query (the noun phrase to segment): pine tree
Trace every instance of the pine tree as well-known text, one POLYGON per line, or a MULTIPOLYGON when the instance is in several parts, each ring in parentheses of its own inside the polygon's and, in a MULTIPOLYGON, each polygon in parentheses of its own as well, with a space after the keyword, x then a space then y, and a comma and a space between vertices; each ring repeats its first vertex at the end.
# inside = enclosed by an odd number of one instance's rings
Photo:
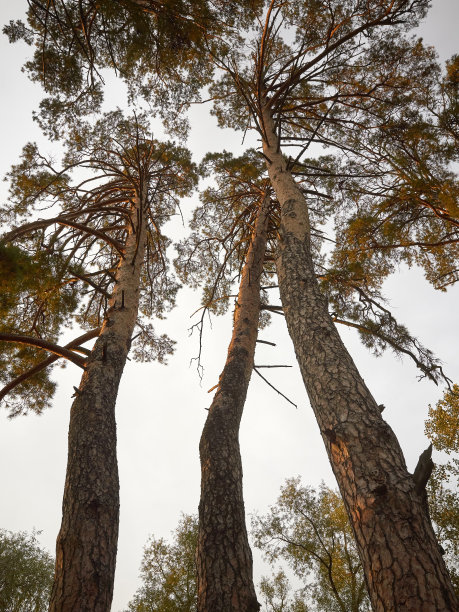
POLYGON ((416 81, 427 83, 432 58, 419 44, 403 37, 403 30, 415 25, 425 12, 427 4, 406 2, 334 2, 322 8, 318 3, 277 2, 273 0, 269 5, 264 26, 252 44, 251 57, 236 53, 218 60, 225 75, 212 89, 217 105, 217 113, 222 124, 245 129, 248 121, 259 133, 272 187, 279 202, 281 213, 276 263, 283 310, 302 374, 355 535, 374 609, 447 610, 456 609, 456 597, 422 501, 424 484, 408 473, 400 446, 393 432, 381 415, 381 409, 366 387, 338 334, 317 280, 312 257, 308 196, 293 178, 292 169, 312 144, 333 147, 338 154, 346 155, 346 139, 340 133, 352 129, 369 129, 372 118, 381 114, 386 118, 413 101, 410 91, 416 90, 416 81), (282 148, 290 144, 301 147, 296 159, 284 156, 282 148))
POLYGON ((168 127, 183 137, 187 130, 187 122, 180 113, 182 106, 200 97, 200 90, 212 81, 212 70, 208 60, 208 53, 221 44, 222 38, 237 28, 249 24, 262 0, 124 0, 114 3, 110 0, 60 0, 44 4, 38 0, 29 0, 26 21, 12 21, 2 29, 12 43, 21 39, 34 48, 33 57, 23 66, 32 81, 41 83, 46 95, 34 117, 50 138, 57 138, 67 131, 69 125, 89 114, 99 111, 104 97, 104 70, 113 71, 125 81, 132 98, 142 95, 155 96, 156 110, 168 127))
MULTIPOLYGON (((66 171, 56 171, 32 144, 25 148, 24 161, 12 170, 12 202, 3 216, 11 222, 17 222, 33 213, 34 207, 48 206, 48 217, 18 225, 2 238, 7 247, 14 242, 30 252, 58 253, 60 266, 47 293, 56 303, 41 300, 28 317, 46 320, 53 307, 61 315, 60 288, 81 283, 80 296, 85 295, 80 310, 72 301, 72 320, 91 329, 91 337, 98 336, 92 350, 82 350, 80 336, 65 352, 52 341, 42 343, 42 328, 37 325, 26 330, 30 336, 1 334, 0 339, 13 343, 26 342, 69 358, 84 370, 80 385, 76 387, 70 416, 68 460, 61 529, 57 540, 56 571, 50 610, 108 610, 112 599, 118 533, 119 487, 116 453, 115 402, 122 373, 132 342, 135 325, 141 329, 134 342, 134 356, 141 360, 163 357, 172 350, 172 342, 165 336, 158 337, 147 319, 153 315, 161 317, 173 303, 178 285, 169 275, 166 251, 169 241, 161 232, 162 225, 176 210, 178 197, 188 194, 196 183, 196 174, 187 149, 153 140, 143 117, 124 119, 119 111, 104 116, 94 126, 84 125, 72 135, 66 157, 66 171), (68 171, 71 167, 79 171, 72 181, 68 171), (83 351, 85 357, 76 357, 75 350, 83 351), (49 217, 50 207, 58 209, 49 217)), ((49 359, 36 364, 26 375, 30 375, 49 364, 49 359)), ((11 309, 10 321, 17 321, 17 312, 23 297, 11 309)), ((14 382, 25 384, 23 375, 14 382)))
POLYGON ((209 188, 203 195, 203 205, 195 211, 192 226, 195 231, 179 248, 179 258, 175 264, 181 269, 183 278, 195 285, 204 280, 204 310, 224 311, 230 298, 234 272, 241 278, 235 303, 232 336, 225 362, 200 440, 201 480, 201 491, 197 553, 198 609, 207 612, 214 610, 238 610, 257 611, 260 607, 256 597, 252 573, 252 556, 247 537, 242 485, 242 464, 239 445, 239 428, 252 372, 261 310, 261 279, 270 277, 265 264, 268 236, 273 227, 270 221, 271 198, 265 184, 259 178, 260 164, 255 152, 248 152, 244 157, 235 159, 228 154, 209 155, 203 165, 212 168, 218 178, 218 189, 209 188))

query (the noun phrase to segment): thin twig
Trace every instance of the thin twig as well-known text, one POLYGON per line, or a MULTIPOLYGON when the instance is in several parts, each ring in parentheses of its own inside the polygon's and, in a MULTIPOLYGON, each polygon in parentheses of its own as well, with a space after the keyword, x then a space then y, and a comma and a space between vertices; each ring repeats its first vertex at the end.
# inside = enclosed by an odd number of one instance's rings
POLYGON ((285 395, 281 392, 274 386, 257 370, 255 366, 254 365, 254 370, 258 375, 261 378, 274 390, 296 408, 297 408, 297 405, 293 402, 285 395))

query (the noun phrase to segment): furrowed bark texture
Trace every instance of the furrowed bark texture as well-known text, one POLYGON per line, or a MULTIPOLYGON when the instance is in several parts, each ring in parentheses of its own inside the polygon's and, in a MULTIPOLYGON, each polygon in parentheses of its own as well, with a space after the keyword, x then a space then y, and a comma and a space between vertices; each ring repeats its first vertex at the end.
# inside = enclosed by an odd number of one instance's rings
POLYGON ((198 583, 198 612, 257 612, 260 607, 255 594, 252 571, 252 556, 247 537, 242 484, 242 467, 239 443, 239 428, 249 383, 253 367, 260 309, 260 281, 265 256, 269 198, 266 197, 260 209, 243 272, 235 310, 233 332, 226 362, 203 431, 200 443, 201 473, 201 498, 199 508, 199 529, 197 559, 198 583))
POLYGON ((132 213, 133 229, 130 224, 125 245, 125 257, 119 262, 113 294, 101 331, 90 356, 72 407, 70 416, 68 462, 63 502, 63 519, 57 540, 55 575, 49 610, 53 612, 108 612, 111 606, 116 561, 119 515, 119 482, 116 449, 115 405, 119 384, 130 346, 131 338, 137 316, 139 300, 139 281, 145 246, 145 219, 140 200, 136 198, 132 213))
POLYGON ((412 476, 407 470, 402 451, 390 426, 383 420, 379 407, 366 386, 329 316, 327 300, 321 293, 315 276, 311 254, 307 202, 286 167, 286 162, 278 148, 271 118, 265 111, 264 118, 266 138, 264 153, 269 160, 268 169, 271 182, 281 206, 280 237, 276 263, 281 297, 287 324, 305 384, 355 535, 374 611, 434 612, 459 610, 459 606, 428 517, 412 476))

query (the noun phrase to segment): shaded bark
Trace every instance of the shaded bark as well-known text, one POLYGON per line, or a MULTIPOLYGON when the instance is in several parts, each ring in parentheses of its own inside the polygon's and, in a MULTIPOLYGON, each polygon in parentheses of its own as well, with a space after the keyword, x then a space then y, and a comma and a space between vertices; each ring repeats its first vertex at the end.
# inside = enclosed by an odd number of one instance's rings
POLYGON ((140 273, 144 257, 146 224, 141 198, 136 196, 131 212, 132 224, 129 224, 124 254, 117 268, 114 291, 99 335, 90 356, 72 407, 70 416, 68 461, 63 503, 63 515, 61 527, 57 540, 55 577, 49 609, 54 612, 106 612, 110 609, 113 593, 119 521, 119 482, 116 452, 116 435, 115 406, 119 384, 131 343, 131 337, 138 314, 140 273))
POLYGON ((260 310, 260 281, 263 268, 267 236, 269 197, 265 197, 260 209, 244 267, 235 309, 233 331, 227 358, 203 431, 200 443, 201 475, 201 498, 199 508, 199 526, 197 559, 198 581, 198 612, 257 612, 260 607, 255 594, 252 572, 252 556, 247 537, 242 485, 242 468, 239 443, 239 428, 253 366, 260 310))
POLYGON ((355 535, 373 608, 377 612, 401 610, 415 612, 451 611, 459 609, 455 594, 420 493, 412 476, 407 470, 403 454, 396 437, 389 425, 382 418, 380 408, 370 393, 343 343, 329 314, 327 301, 321 292, 315 276, 310 245, 310 231, 307 203, 289 171, 278 144, 269 112, 265 110, 263 117, 265 130, 263 152, 269 160, 268 169, 271 182, 281 206, 281 221, 278 251, 276 260, 281 298, 288 327, 305 384, 355 535))

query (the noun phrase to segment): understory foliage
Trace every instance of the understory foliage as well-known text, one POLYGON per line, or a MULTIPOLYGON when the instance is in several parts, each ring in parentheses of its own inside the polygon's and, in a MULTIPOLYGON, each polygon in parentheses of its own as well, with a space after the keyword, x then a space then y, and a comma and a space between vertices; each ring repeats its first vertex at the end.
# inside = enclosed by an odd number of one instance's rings
POLYGON ((195 556, 198 534, 198 521, 196 516, 188 515, 183 515, 173 533, 172 543, 151 536, 144 549, 144 554, 141 565, 141 573, 142 585, 138 590, 129 604, 126 612, 195 612, 197 599, 195 556))
POLYGON ((451 390, 445 393, 443 399, 439 400, 434 408, 429 406, 429 416, 426 422, 425 431, 435 450, 446 454, 447 461, 436 465, 432 474, 427 488, 430 513, 438 539, 445 552, 445 559, 456 591, 459 595, 459 447, 459 385, 454 385, 451 390))
MULTIPOLYGON (((252 530, 255 546, 261 550, 271 564, 284 559, 304 585, 301 592, 303 600, 308 602, 308 610, 316 610, 322 612, 354 612, 370 610, 363 573, 350 524, 340 494, 322 484, 318 489, 302 486, 299 478, 286 480, 276 503, 266 516, 253 516, 252 521, 252 530)), ((269 592, 268 587, 274 590, 279 598, 285 580, 280 573, 272 582, 265 580, 264 592, 269 592)))
POLYGON ((54 571, 54 559, 40 547, 35 533, 29 534, 25 532, 14 533, 0 528, 0 609, 5 612, 25 612, 29 611, 42 612, 48 609, 48 604, 54 571))
MULTIPOLYGON (((252 536, 255 547, 259 548, 272 568, 272 574, 263 577, 258 585, 264 612, 369 612, 370 607, 363 574, 352 531, 339 493, 322 484, 316 489, 301 484, 300 478, 291 478, 286 481, 276 502, 267 515, 252 515, 252 536), (285 570, 279 567, 279 563, 287 565, 296 577, 290 581, 285 570)), ((145 547, 140 574, 142 583, 125 612, 196 612, 195 552, 197 543, 198 525, 197 516, 183 515, 169 541, 151 536, 145 547)), ((445 549, 446 559, 454 584, 458 587, 457 563, 459 540, 459 498, 455 484, 459 473, 456 459, 436 469, 428 488, 430 513, 440 542, 445 549)), ((457 396, 447 393, 432 411, 425 427, 432 441, 447 437, 446 448, 455 453, 453 439, 457 440, 457 396), (450 426, 439 426, 438 422, 445 422, 445 414, 450 426)))
POLYGON ((301 589, 296 591, 292 594, 292 588, 284 571, 281 569, 271 577, 264 576, 261 580, 259 585, 260 593, 263 603, 263 612, 311 612, 311 608, 305 599, 301 589))

